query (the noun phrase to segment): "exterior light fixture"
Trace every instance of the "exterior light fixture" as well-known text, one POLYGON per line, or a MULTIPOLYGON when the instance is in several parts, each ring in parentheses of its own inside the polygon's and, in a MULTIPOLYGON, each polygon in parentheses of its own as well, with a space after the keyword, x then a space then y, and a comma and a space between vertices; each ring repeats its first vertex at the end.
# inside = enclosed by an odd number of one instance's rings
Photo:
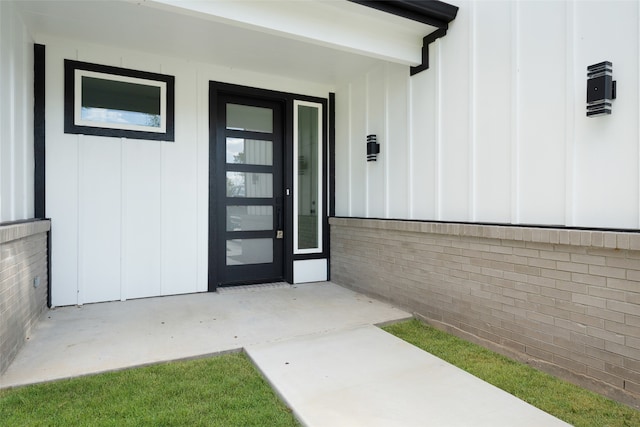
POLYGON ((374 133, 370 135, 367 135, 367 161, 377 161, 377 154, 380 153, 380 145, 377 141, 377 137, 374 133))
POLYGON ((587 110, 586 114, 588 118, 603 115, 610 115, 612 105, 611 101, 616 98, 616 82, 612 78, 612 63, 608 61, 604 61, 587 67, 587 110))

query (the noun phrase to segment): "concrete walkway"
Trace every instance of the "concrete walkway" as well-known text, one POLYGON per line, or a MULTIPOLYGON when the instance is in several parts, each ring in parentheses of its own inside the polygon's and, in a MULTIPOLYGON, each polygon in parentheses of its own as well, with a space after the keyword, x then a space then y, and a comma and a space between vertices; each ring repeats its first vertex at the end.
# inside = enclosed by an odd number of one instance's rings
POLYGON ((373 326, 409 318, 406 312, 330 283, 266 287, 229 290, 220 294, 208 293, 59 308, 46 313, 26 345, 0 380, 0 387, 8 387, 120 369, 171 360, 199 357, 243 348, 302 422, 310 426, 566 426, 566 424, 508 394, 373 326))

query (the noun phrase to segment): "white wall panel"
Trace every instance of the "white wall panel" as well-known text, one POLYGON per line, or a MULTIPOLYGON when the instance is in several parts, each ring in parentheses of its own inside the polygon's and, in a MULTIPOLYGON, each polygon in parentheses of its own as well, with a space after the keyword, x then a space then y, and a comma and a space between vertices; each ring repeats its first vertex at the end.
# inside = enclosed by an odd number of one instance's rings
MULTIPOLYGON (((567 55, 566 46, 566 2, 523 2, 518 4, 518 15, 515 23, 518 56, 516 97, 517 121, 512 125, 517 126, 517 139, 512 144, 518 144, 518 158, 515 166, 518 182, 519 216, 512 222, 551 224, 563 224, 565 218, 566 168, 566 80, 565 59, 567 55), (545 31, 538 31, 540 21, 545 21, 545 31)), ((577 104, 584 110, 584 101, 577 104)), ((587 83, 582 78, 580 88, 587 83)))
POLYGON ((79 265, 79 303, 88 303, 121 299, 121 208, 122 200, 121 185, 122 143, 118 139, 88 136, 79 136, 79 149, 79 212, 78 231, 79 243, 78 247, 79 265))
POLYGON ((512 72, 513 68, 511 22, 512 8, 516 7, 514 2, 493 1, 471 9, 473 16, 471 24, 471 86, 470 121, 471 167, 472 205, 469 219, 473 221, 488 222, 511 222, 511 140, 512 84, 512 72))
MULTIPOLYGON (((5 213, 6 205, 8 206, 8 201, 3 199, 9 198, 4 182, 8 180, 8 173, 5 169, 5 159, 7 155, 5 146, 8 146, 6 133, 4 120, 5 112, 7 108, 2 100, 8 99, 7 91, 9 86, 0 83, 0 221, 6 220, 9 216, 5 213)), ((4 82, 8 75, 9 57, 8 52, 10 40, 9 29, 7 23, 10 22, 9 13, 13 12, 9 10, 9 3, 0 3, 0 82, 4 82)))
POLYGON ((121 214, 122 220, 122 279, 123 299, 145 297, 159 295, 161 287, 161 259, 160 255, 161 245, 161 222, 158 213, 161 209, 161 143, 154 141, 124 140, 122 147, 122 184, 123 202, 121 214))
POLYGON ((14 66, 15 62, 15 51, 17 46, 16 33, 14 26, 15 13, 12 4, 0 3, 0 32, 0 113, 3 113, 0 117, 0 221, 7 221, 16 219, 14 214, 15 204, 14 182, 15 178, 14 165, 13 161, 15 148, 13 137, 13 127, 15 76, 14 66))
MULTIPOLYGON (((198 209, 203 208, 208 211, 208 206, 198 205, 197 188, 197 169, 198 139, 197 124, 199 119, 197 105, 197 79, 194 70, 177 65, 163 67, 164 73, 180 75, 183 89, 176 93, 176 123, 180 124, 176 129, 176 143, 163 143, 162 148, 162 205, 161 209, 162 227, 162 295, 192 292, 205 289, 199 289, 197 279, 198 255, 198 209)), ((208 142, 208 133, 201 138, 208 142)), ((208 121, 202 116, 200 120, 208 121)), ((201 201, 208 200, 208 196, 201 201)), ((206 269, 207 263, 202 266, 206 269)))
POLYGON ((351 122, 350 117, 351 85, 348 83, 338 88, 335 99, 336 118, 340 117, 342 120, 336 120, 335 129, 335 137, 336 141, 335 148, 335 194, 336 216, 350 216, 351 183, 350 183, 352 175, 351 168, 351 151, 350 130, 351 122))
POLYGON ((0 222, 33 218, 34 212, 33 174, 34 170, 32 125, 33 121, 33 42, 13 4, 8 2, 0 2, 0 222))
POLYGON ((639 35, 638 2, 613 1, 609 2, 575 2, 575 60, 574 81, 579 83, 575 96, 583 102, 576 102, 575 140, 575 194, 574 217, 577 225, 625 228, 638 228, 638 122, 639 118, 638 99, 638 51, 639 35), (585 118, 585 108, 586 66, 609 59, 613 64, 613 75, 618 85, 618 97, 613 103, 613 114, 607 117, 585 118), (597 27, 616 29, 608 32, 593 31, 597 27))
POLYGON ((392 64, 387 64, 386 74, 385 95, 387 101, 385 135, 383 139, 383 146, 381 159, 384 160, 386 181, 385 185, 386 203, 384 216, 388 218, 402 218, 407 216, 409 212, 409 195, 410 169, 406 166, 410 160, 409 152, 410 144, 408 129, 408 109, 409 97, 408 86, 409 82, 406 76, 406 67, 399 66, 392 64))
POLYGON ((16 30, 16 42, 14 70, 14 77, 17 81, 13 89, 14 93, 13 132, 13 137, 15 148, 13 164, 15 179, 14 183, 15 205, 15 218, 27 218, 33 216, 34 161, 33 152, 33 50, 32 41, 25 28, 20 21, 14 23, 16 30))
POLYGON ((311 259, 309 260, 298 260, 293 262, 294 279, 293 282, 297 284, 302 283, 321 282, 327 280, 328 260, 326 259, 311 259))
POLYGON ((369 72, 366 79, 366 96, 367 100, 365 108, 367 113, 366 124, 366 131, 362 134, 353 134, 355 144, 365 147, 365 154, 360 160, 366 164, 367 196, 366 217, 385 217, 385 201, 386 197, 385 174, 385 165, 389 160, 387 154, 390 149, 389 142, 386 137, 386 77, 387 71, 383 63, 369 72), (366 161, 366 135, 375 134, 382 148, 377 161, 366 161))
MULTIPOLYGON (((161 295, 161 219, 159 214, 161 207, 161 153, 163 142, 122 139, 122 193, 121 226, 122 242, 121 299, 137 298, 161 295)), ((122 56, 121 65, 126 68, 157 73, 161 72, 161 66, 155 58, 140 54, 122 56)))
POLYGON ((350 172, 351 176, 349 182, 350 187, 349 192, 349 215, 356 217, 367 217, 367 199, 369 185, 367 181, 368 174, 366 156, 367 114, 367 104, 368 100, 367 87, 367 80, 366 77, 352 82, 350 87, 349 112, 350 125, 349 127, 350 161, 350 172))
POLYGON ((466 221, 470 219, 471 185, 471 169, 472 163, 470 133, 470 119, 472 111, 471 75, 469 71, 471 64, 470 44, 471 38, 471 14, 470 7, 461 7, 447 35, 440 42, 440 56, 437 64, 432 64, 439 67, 439 89, 440 93, 439 110, 439 137, 438 141, 439 163, 439 207, 435 220, 457 220, 466 221))
POLYGON ((78 276, 79 272, 78 259, 78 221, 79 187, 78 136, 63 134, 63 112, 58 100, 63 99, 64 93, 64 78, 62 58, 75 59, 76 49, 58 46, 47 46, 46 51, 46 113, 46 135, 58 135, 47 142, 45 159, 46 163, 45 179, 46 183, 46 212, 48 217, 52 218, 51 243, 51 267, 52 283, 56 283, 52 298, 52 305, 57 306, 78 304, 78 276))
POLYGON ((47 167, 46 172, 47 194, 46 212, 48 217, 56 219, 51 231, 51 259, 50 272, 56 284, 55 292, 52 292, 52 306, 73 305, 78 303, 78 192, 79 188, 78 161, 78 142, 76 137, 67 137, 55 144, 47 146, 46 157, 47 167))
MULTIPOLYGON (((196 161, 196 228, 196 246, 197 250, 196 263, 196 285, 198 291, 208 291, 208 265, 209 255, 208 251, 209 235, 208 223, 209 215, 209 120, 204 119, 200 113, 197 120, 196 161)), ((200 72, 196 71, 197 85, 195 89, 196 93, 198 111, 209 111, 209 79, 200 72)))
POLYGON ((438 167, 439 113, 439 92, 437 84, 439 73, 439 50, 440 42, 437 41, 430 46, 429 53, 430 64, 434 64, 429 72, 423 72, 411 77, 407 77, 408 69, 404 71, 405 79, 408 79, 410 103, 410 127, 409 131, 411 135, 408 172, 410 193, 409 198, 410 210, 408 218, 417 219, 435 219, 438 206, 438 167))

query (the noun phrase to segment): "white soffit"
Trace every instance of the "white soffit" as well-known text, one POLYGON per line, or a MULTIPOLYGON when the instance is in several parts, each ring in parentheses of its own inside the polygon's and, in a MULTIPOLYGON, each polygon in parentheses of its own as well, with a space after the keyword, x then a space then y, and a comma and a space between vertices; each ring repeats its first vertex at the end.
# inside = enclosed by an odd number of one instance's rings
POLYGON ((350 76, 371 68, 382 59, 411 66, 421 63, 422 38, 433 31, 434 27, 344 0, 215 0, 205 1, 137 0, 21 0, 16 1, 24 21, 37 42, 46 44, 52 37, 117 47, 154 54, 183 58, 225 67, 252 71, 333 86, 344 76, 350 76))
POLYGON ((143 0, 126 0, 139 4, 163 9, 289 38, 392 62, 415 66, 421 63, 422 38, 438 28, 344 0, 143 0))

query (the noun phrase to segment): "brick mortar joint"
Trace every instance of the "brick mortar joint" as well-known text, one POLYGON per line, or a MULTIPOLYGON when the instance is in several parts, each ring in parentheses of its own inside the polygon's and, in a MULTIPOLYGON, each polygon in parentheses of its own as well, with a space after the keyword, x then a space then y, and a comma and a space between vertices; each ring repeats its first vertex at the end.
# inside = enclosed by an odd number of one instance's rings
POLYGON ((51 228, 51 220, 39 220, 37 221, 0 226, 0 244, 4 244, 29 237, 35 235, 48 232, 51 228))
POLYGON ((442 223, 422 221, 333 217, 329 219, 330 228, 343 227, 357 229, 370 229, 380 231, 402 232, 420 234, 430 234, 460 237, 473 237, 489 239, 572 246, 579 247, 589 247, 607 249, 640 250, 640 233, 635 232, 592 230, 584 230, 565 228, 542 228, 512 225, 489 225, 454 223, 442 223))

